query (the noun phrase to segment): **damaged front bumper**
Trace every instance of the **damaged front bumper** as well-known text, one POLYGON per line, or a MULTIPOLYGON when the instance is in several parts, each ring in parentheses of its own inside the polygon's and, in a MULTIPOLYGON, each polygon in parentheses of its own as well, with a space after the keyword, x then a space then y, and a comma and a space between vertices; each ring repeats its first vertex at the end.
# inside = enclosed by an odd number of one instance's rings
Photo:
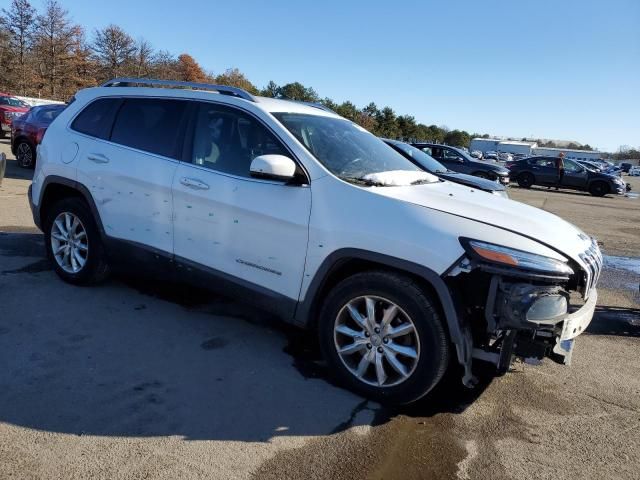
POLYGON ((461 325, 466 337, 465 361, 460 362, 465 368, 464 384, 472 385, 471 365, 478 360, 493 363, 499 375, 508 371, 514 358, 518 357, 531 364, 538 364, 546 357, 567 365, 571 363, 575 338, 586 330, 594 315, 598 297, 596 286, 602 267, 601 255, 595 241, 580 257, 584 265, 572 261, 570 270, 551 274, 487 263, 480 258, 464 257, 447 274, 449 286, 455 297, 461 304, 461 325))

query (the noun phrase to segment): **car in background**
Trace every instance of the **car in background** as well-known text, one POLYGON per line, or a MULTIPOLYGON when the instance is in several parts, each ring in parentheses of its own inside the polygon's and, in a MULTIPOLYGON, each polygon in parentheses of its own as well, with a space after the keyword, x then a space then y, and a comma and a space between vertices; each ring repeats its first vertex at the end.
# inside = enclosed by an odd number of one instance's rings
POLYGON ((27 103, 6 93, 0 93, 0 138, 3 138, 11 132, 11 128, 13 121, 28 112, 30 107, 27 103))
POLYGON ((471 156, 478 159, 482 159, 483 157, 483 153, 479 150, 474 150, 470 152, 470 154, 471 156))
POLYGON ((589 170, 597 172, 601 172, 605 170, 602 166, 593 162, 586 161, 582 160, 576 160, 577 164, 578 163, 589 170))
POLYGON ((594 196, 603 196, 610 193, 623 194, 627 191, 626 184, 620 177, 600 172, 589 170, 575 161, 568 159, 563 159, 564 172, 561 184, 557 186, 558 172, 557 164, 559 157, 538 156, 512 163, 510 167, 511 177, 523 188, 529 188, 534 185, 552 186, 588 192, 594 196))
POLYGON ((502 166, 493 163, 476 160, 463 150, 451 146, 429 143, 412 143, 413 146, 423 151, 440 162, 449 170, 495 181, 505 185, 509 185, 509 170, 502 166))
POLYGON ((514 158, 513 155, 508 152, 499 152, 498 155, 498 160, 504 162, 508 162, 513 161, 514 158))
POLYGON ((480 190, 486 191, 493 194, 508 198, 506 187, 500 183, 470 175, 464 174, 450 170, 425 152, 404 142, 388 139, 382 139, 385 143, 416 165, 421 168, 439 177, 439 178, 480 190))
POLYGON ((63 104, 53 104, 33 107, 28 113, 14 120, 11 129, 11 149, 16 158, 18 165, 23 168, 31 168, 35 167, 37 146, 41 141, 47 128, 51 123, 64 109, 67 106, 63 104))
POLYGON ((498 160, 498 153, 495 151, 488 151, 483 154, 483 159, 488 160, 498 160))
POLYGON ((628 175, 631 176, 640 176, 640 166, 632 166, 629 170, 628 175))
POLYGON ((625 173, 629 173, 631 166, 632 168, 632 164, 627 162, 623 162, 618 165, 621 171, 625 173))

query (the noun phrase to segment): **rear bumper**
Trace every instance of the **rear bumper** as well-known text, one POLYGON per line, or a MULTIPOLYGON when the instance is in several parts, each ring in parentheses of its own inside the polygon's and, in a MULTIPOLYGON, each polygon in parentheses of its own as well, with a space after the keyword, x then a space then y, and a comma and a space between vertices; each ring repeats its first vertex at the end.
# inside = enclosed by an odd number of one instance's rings
POLYGON ((6 161, 6 156, 4 153, 0 153, 0 184, 1 186, 6 170, 6 165, 7 159, 6 161))
POLYGON ((30 185, 28 189, 28 200, 34 222, 37 227, 41 230, 42 230, 40 219, 39 209, 34 205, 32 197, 32 185, 30 185))

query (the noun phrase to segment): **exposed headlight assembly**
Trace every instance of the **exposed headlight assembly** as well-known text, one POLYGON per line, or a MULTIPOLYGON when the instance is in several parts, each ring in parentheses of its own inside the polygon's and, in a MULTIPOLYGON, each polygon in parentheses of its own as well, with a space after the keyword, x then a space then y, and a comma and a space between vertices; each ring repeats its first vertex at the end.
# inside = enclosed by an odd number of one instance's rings
POLYGON ((460 242, 470 256, 474 259, 502 266, 511 267, 536 272, 568 276, 574 273, 565 258, 564 261, 503 246, 476 240, 461 238, 460 242))

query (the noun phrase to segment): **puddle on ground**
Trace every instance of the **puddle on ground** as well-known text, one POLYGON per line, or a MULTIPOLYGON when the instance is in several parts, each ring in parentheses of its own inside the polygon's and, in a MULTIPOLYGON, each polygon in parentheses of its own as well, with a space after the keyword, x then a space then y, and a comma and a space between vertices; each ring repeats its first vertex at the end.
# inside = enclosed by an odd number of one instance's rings
POLYGON ((605 267, 612 268, 618 270, 625 270, 631 272, 635 274, 640 275, 640 258, 626 257, 619 256, 603 255, 605 267))

